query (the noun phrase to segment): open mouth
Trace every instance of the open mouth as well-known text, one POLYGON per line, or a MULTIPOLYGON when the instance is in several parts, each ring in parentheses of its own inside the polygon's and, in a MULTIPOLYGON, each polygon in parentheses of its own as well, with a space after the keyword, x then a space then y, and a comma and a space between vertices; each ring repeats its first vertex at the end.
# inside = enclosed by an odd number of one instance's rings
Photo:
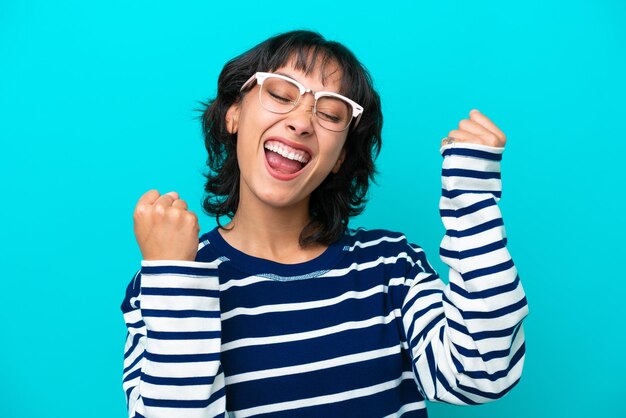
POLYGON ((274 140, 268 140, 264 145, 266 159, 268 164, 271 169, 280 174, 289 175, 295 174, 302 170, 311 159, 311 155, 306 151, 294 148, 282 142, 274 140))

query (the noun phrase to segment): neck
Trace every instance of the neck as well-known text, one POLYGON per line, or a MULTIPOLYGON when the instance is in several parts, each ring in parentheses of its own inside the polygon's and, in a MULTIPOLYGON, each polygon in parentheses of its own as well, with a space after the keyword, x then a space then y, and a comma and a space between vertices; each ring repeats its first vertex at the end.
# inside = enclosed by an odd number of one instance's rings
POLYGON ((242 199, 232 220, 220 232, 224 239, 232 246, 249 255, 287 264, 304 262, 312 259, 321 254, 327 247, 317 244, 304 248, 300 246, 299 241, 302 230, 310 221, 307 199, 294 206, 283 208, 259 204, 254 199, 242 199))

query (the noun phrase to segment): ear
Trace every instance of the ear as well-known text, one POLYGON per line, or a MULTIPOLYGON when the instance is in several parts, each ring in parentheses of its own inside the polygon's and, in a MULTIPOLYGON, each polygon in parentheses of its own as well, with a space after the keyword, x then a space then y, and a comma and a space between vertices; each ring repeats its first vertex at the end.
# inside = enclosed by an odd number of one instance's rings
POLYGON ((227 112, 225 117, 226 127, 227 131, 231 134, 237 133, 238 128, 239 106, 238 102, 230 106, 227 112))
POLYGON ((335 165, 331 171, 335 174, 337 174, 341 166, 345 159, 346 153, 346 151, 344 147, 341 151, 340 155, 335 165))

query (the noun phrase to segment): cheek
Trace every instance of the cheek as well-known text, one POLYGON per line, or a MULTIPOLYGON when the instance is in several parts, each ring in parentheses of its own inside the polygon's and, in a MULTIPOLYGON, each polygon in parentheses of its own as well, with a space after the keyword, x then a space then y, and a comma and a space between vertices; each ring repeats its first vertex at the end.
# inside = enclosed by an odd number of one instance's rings
POLYGON ((239 117, 239 131, 242 131, 254 133, 255 130, 258 136, 259 135, 270 126, 278 121, 282 115, 272 113, 261 108, 256 101, 256 94, 254 98, 249 97, 243 102, 239 117))
POLYGON ((259 114, 250 112, 241 116, 239 123, 237 135, 237 156, 248 155, 257 151, 260 143, 259 139, 266 128, 268 121, 264 120, 259 114))
POLYGON ((324 157, 324 165, 332 168, 340 157, 345 144, 346 136, 344 136, 337 138, 327 138, 323 140, 320 140, 320 155, 324 157))

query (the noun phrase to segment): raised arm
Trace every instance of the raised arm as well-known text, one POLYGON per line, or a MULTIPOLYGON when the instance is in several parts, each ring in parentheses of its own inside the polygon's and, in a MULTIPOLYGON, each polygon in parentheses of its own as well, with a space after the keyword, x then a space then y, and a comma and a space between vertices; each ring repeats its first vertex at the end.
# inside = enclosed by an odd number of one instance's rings
POLYGON ((224 375, 220 363, 221 334, 218 268, 220 261, 205 263, 182 259, 194 257, 197 249, 197 220, 187 215, 186 205, 174 193, 165 198, 152 190, 141 198, 135 212, 135 231, 144 257, 141 270, 129 284, 122 308, 128 331, 124 357, 123 387, 126 394, 129 417, 164 418, 202 418, 223 417, 225 413, 224 375), (174 249, 168 243, 178 243, 174 249), (160 209, 154 205, 164 205, 160 209))
MULTIPOLYGON (((489 402, 502 396, 520 379, 525 351, 522 321, 527 314, 527 303, 515 266, 506 247, 505 230, 497 203, 501 195, 500 164, 505 139, 491 146, 475 141, 463 140, 472 136, 464 130, 450 132, 459 140, 444 144, 441 151, 444 158, 442 174, 442 195, 439 208, 447 232, 441 244, 440 257, 450 267, 449 284, 445 288, 419 250, 413 251, 413 261, 409 271, 409 286, 402 308, 403 322, 418 384, 426 398, 457 404, 472 404, 489 402)), ((472 120, 479 116, 473 112, 472 120)))

